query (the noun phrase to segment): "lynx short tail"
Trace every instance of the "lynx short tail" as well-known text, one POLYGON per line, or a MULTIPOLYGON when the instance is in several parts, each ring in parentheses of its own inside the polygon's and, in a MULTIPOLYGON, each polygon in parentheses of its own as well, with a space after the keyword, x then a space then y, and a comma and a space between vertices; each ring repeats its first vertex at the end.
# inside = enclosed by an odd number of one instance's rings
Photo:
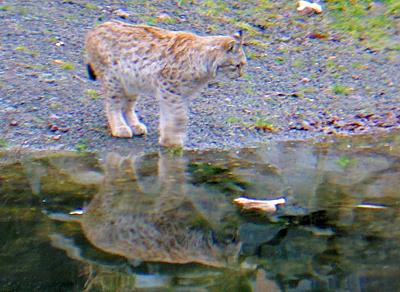
POLYGON ((91 80, 95 81, 97 78, 97 77, 93 68, 91 64, 86 64, 88 75, 90 80, 91 80))

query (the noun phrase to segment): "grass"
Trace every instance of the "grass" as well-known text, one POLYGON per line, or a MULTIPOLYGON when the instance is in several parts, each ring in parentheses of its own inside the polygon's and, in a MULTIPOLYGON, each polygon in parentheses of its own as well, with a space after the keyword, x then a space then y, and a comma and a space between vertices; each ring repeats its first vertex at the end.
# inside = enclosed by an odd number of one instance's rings
POLYGON ((174 156, 178 156, 182 155, 183 151, 183 148, 180 146, 172 146, 168 147, 163 147, 162 150, 163 153, 174 156))
POLYGON ((8 145, 6 140, 4 138, 0 138, 0 149, 7 148, 8 145))
POLYGON ((398 49, 397 44, 393 44, 389 41, 388 34, 390 28, 395 26, 394 20, 394 16, 400 12, 400 2, 397 0, 385 0, 379 1, 383 6, 383 12, 378 11, 379 7, 375 9, 373 5, 381 5, 368 0, 354 0, 350 1, 346 0, 325 0, 326 9, 332 17, 329 25, 331 28, 345 32, 365 43, 369 47, 376 49, 383 49, 387 48, 392 49, 398 49))
POLYGON ((280 64, 284 63, 285 59, 282 57, 279 56, 275 58, 275 62, 278 64, 280 64))
POLYGON ((240 122, 240 119, 238 117, 230 116, 231 117, 227 117, 225 120, 226 122, 230 124, 234 124, 240 122))
POLYGON ((94 100, 98 99, 99 95, 97 91, 93 89, 87 89, 85 92, 86 96, 94 100))
POLYGON ((61 104, 57 102, 53 102, 49 104, 49 108, 53 110, 56 110, 61 108, 61 104))
POLYGON ((245 74, 240 78, 247 81, 251 81, 253 79, 252 75, 248 74, 245 74))
POLYGON ((97 6, 91 3, 88 2, 84 4, 84 7, 89 10, 93 10, 97 9, 97 6))
POLYGON ((17 7, 16 10, 17 13, 22 16, 27 16, 30 12, 30 10, 28 8, 24 7, 17 7))
POLYGON ((143 18, 146 24, 149 25, 153 26, 157 24, 157 20, 156 17, 148 16, 144 16, 143 18))
POLYGON ((337 165, 341 167, 342 168, 347 168, 347 167, 355 164, 357 162, 353 159, 349 159, 347 156, 343 155, 335 161, 337 165))
POLYGON ((249 39, 251 40, 247 40, 246 43, 251 46, 256 46, 264 48, 270 46, 266 43, 255 39, 249 39))
POLYGON ((258 130, 260 130, 266 132, 266 131, 271 132, 275 132, 276 130, 271 121, 269 118, 261 113, 258 113, 254 119, 253 123, 253 127, 258 130))
POLYGON ((292 64, 293 67, 303 67, 305 66, 304 61, 300 59, 297 59, 293 61, 292 64))
POLYGON ((24 46, 18 46, 13 49, 15 50, 13 51, 26 53, 32 56, 33 57, 35 57, 39 55, 38 52, 31 50, 28 48, 24 46))
POLYGON ((74 147, 76 151, 81 152, 85 151, 86 149, 87 151, 88 145, 87 145, 89 141, 88 139, 83 139, 81 140, 77 143, 76 143, 74 147))
POLYGON ((202 9, 199 10, 200 13, 206 16, 217 16, 221 15, 224 11, 226 11, 228 7, 227 6, 225 2, 226 1, 217 0, 219 1, 213 1, 208 0, 204 1, 201 1, 201 5, 202 9))
POLYGON ((39 71, 45 71, 49 69, 48 66, 44 65, 32 64, 22 63, 16 62, 15 65, 26 69, 31 69, 39 71))
POLYGON ((13 8, 11 6, 5 5, 0 5, 0 11, 9 11, 13 8))
POLYGON ((331 89, 331 92, 338 95, 347 95, 351 93, 352 89, 353 88, 347 87, 346 86, 339 84, 341 83, 337 83, 333 85, 331 89))
POLYGON ((75 66, 74 68, 74 65, 71 63, 66 62, 60 65, 60 67, 61 69, 66 70, 74 70, 75 66))
POLYGON ((251 60, 254 59, 260 59, 264 56, 262 56, 252 51, 248 50, 246 53, 246 57, 251 60))

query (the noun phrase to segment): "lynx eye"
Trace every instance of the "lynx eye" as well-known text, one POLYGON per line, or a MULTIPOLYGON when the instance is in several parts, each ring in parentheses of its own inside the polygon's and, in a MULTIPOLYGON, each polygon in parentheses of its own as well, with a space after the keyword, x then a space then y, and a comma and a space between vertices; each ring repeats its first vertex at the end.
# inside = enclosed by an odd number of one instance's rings
POLYGON ((233 41, 229 43, 227 48, 227 52, 232 52, 234 48, 235 43, 233 41))

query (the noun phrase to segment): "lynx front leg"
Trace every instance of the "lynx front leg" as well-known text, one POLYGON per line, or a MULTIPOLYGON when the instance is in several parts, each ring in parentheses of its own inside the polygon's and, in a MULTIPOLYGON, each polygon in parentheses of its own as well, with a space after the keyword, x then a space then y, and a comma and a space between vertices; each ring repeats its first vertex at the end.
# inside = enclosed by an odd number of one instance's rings
POLYGON ((127 101, 125 107, 125 114, 126 120, 129 125, 133 131, 134 136, 135 135, 143 135, 147 134, 147 130, 146 125, 140 122, 135 111, 135 108, 137 97, 136 95, 132 95, 127 98, 127 101))
POLYGON ((124 138, 128 138, 132 137, 132 131, 128 124, 126 123, 123 110, 126 103, 126 99, 122 91, 115 91, 113 92, 108 92, 105 101, 105 110, 108 122, 111 132, 112 136, 124 138))
POLYGON ((183 98, 175 94, 163 93, 160 99, 160 127, 159 125, 160 134, 159 143, 163 146, 169 147, 173 146, 177 146, 182 147, 184 142, 187 120, 187 107, 186 103, 183 98))

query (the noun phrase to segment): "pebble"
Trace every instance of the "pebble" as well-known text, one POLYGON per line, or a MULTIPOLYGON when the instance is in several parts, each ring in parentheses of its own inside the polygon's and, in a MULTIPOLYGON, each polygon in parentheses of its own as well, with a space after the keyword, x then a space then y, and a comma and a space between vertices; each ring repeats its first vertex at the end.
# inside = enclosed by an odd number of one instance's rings
POLYGON ((50 131, 55 132, 59 130, 59 127, 55 125, 51 125, 50 127, 50 131))
POLYGON ((118 9, 113 12, 115 15, 124 19, 129 18, 130 14, 126 11, 121 9, 118 9))
POLYGON ((10 123, 10 126, 18 126, 19 125, 18 121, 14 120, 13 119, 10 123))
POLYGON ((172 18, 166 13, 162 13, 160 14, 156 17, 157 21, 162 22, 166 21, 172 18))

